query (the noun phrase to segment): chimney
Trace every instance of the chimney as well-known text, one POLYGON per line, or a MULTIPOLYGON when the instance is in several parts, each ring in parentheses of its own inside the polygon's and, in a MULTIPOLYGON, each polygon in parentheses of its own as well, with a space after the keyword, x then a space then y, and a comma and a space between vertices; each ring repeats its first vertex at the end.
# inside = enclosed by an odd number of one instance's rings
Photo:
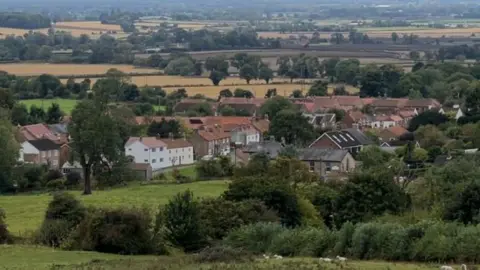
POLYGON ((143 141, 143 137, 141 135, 139 138, 140 143, 141 142, 143 141))

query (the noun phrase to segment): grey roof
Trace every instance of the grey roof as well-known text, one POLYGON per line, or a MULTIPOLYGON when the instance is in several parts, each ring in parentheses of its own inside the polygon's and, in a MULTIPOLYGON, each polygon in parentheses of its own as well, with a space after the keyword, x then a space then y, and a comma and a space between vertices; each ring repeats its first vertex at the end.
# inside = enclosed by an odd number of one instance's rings
POLYGON ((380 149, 386 152, 391 153, 395 153, 396 149, 400 148, 397 146, 381 146, 380 149))
POLYGON ((265 142, 252 143, 245 146, 242 150, 243 152, 252 154, 264 152, 268 154, 271 158, 275 158, 277 157, 279 152, 283 149, 283 145, 279 142, 273 141, 263 141, 265 142))
POLYGON ((49 128, 52 132, 62 134, 68 134, 67 124, 53 124, 53 125, 49 125, 49 128))
POLYGON ((60 148, 60 145, 59 145, 52 141, 48 139, 38 139, 40 140, 35 140, 27 141, 32 145, 36 148, 36 149, 40 151, 57 150, 60 148))
POLYGON ((305 149, 299 150, 299 159, 305 161, 322 161, 341 162, 348 153, 348 150, 330 149, 312 148, 309 148, 305 149))
POLYGON ((335 123, 336 118, 335 114, 331 113, 327 113, 323 114, 324 113, 318 113, 312 114, 304 113, 303 116, 307 118, 311 124, 320 125, 323 123, 327 124, 331 123, 335 123))
POLYGON ((339 145, 343 148, 348 147, 352 147, 362 145, 369 145, 373 144, 373 141, 369 138, 362 132, 360 130, 353 128, 349 128, 351 129, 346 129, 338 131, 334 131, 326 133, 326 135, 330 137, 335 143, 339 145))

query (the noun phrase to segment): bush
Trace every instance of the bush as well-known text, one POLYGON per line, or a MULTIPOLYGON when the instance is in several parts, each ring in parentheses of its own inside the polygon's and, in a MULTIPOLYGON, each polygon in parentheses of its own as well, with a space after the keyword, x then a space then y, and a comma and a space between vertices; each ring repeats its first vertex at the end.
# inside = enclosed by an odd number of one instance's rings
POLYGON ((337 234, 337 239, 333 250, 335 255, 336 254, 340 255, 342 256, 350 253, 350 250, 352 246, 352 241, 353 235, 355 231, 355 227, 353 223, 349 222, 345 222, 339 232, 337 234))
POLYGON ((251 261, 254 259, 250 252, 243 249, 237 249, 227 246, 221 245, 217 245, 219 246, 208 247, 201 251, 198 256, 197 261, 201 263, 210 263, 214 262, 233 263, 231 262, 241 263, 251 261))
POLYGON ((173 245, 183 248, 186 251, 196 251, 202 249, 206 244, 206 236, 204 233, 200 219, 198 202, 193 197, 193 193, 188 190, 183 193, 179 193, 173 198, 169 202, 164 208, 165 220, 165 225, 167 232, 167 236, 173 245))
POLYGON ((59 247, 69 236, 72 231, 72 227, 71 223, 66 220, 57 219, 55 220, 45 220, 36 234, 35 237, 36 242, 46 245, 54 247, 59 247))
POLYGON ((65 180, 63 179, 55 179, 50 181, 46 184, 46 188, 51 191, 57 191, 64 190, 65 188, 65 180))
POLYGON ((271 211, 260 201, 250 200, 239 202, 228 201, 221 198, 217 198, 215 199, 205 199, 200 202, 199 207, 199 213, 202 224, 206 234, 211 239, 222 239, 233 229, 240 227, 240 226, 258 222, 274 222, 279 220, 275 213, 271 211))
POLYGON ((274 237, 268 250, 269 253, 282 255, 283 256, 322 256, 327 251, 329 246, 335 242, 329 237, 331 233, 322 231, 323 230, 312 228, 303 228, 299 229, 285 230, 274 237))
POLYGON ((78 224, 82 221, 86 214, 86 209, 72 194, 66 193, 57 193, 53 195, 53 200, 49 204, 46 212, 45 219, 48 220, 64 220, 70 222, 73 226, 78 224))
POLYGON ((44 179, 44 183, 47 183, 53 180, 57 180, 58 179, 63 178, 63 174, 58 170, 49 170, 45 175, 44 179))
POLYGON ((79 225, 70 240, 70 248, 80 248, 86 250, 91 250, 108 253, 135 255, 144 254, 151 254, 156 252, 155 247, 156 245, 153 240, 152 227, 152 219, 149 213, 148 209, 125 209, 98 209, 90 212, 88 216, 79 225))
POLYGON ((322 219, 319 214, 315 207, 309 200, 302 198, 298 198, 298 207, 301 214, 301 224, 304 226, 308 226, 313 227, 322 228, 325 226, 322 219))
POLYGON ((65 184, 68 188, 77 187, 82 179, 81 174, 77 172, 70 172, 66 174, 66 179, 65 184))
POLYGON ((4 210, 0 208, 0 244, 4 244, 10 241, 10 235, 7 229, 7 224, 6 226, 5 220, 6 216, 4 210))
POLYGON ((225 244, 235 248, 242 248, 250 251, 255 254, 259 254, 267 252, 270 247, 275 236, 283 232, 287 229, 279 224, 275 223, 258 223, 244 226, 232 231, 224 240, 225 244))

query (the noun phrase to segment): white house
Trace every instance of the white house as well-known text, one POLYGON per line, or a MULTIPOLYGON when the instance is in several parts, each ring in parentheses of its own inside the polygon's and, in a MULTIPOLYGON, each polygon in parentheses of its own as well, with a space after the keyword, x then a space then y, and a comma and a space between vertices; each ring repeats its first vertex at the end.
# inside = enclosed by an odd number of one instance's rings
POLYGON ((167 148, 167 144, 160 139, 153 137, 130 137, 125 146, 125 152, 126 156, 132 156, 135 163, 148 163, 152 167, 152 171, 156 171, 170 166, 171 162, 169 160, 169 152, 167 148))
POLYGON ((256 143, 260 142, 260 133, 254 126, 250 125, 243 125, 236 127, 230 131, 231 135, 231 142, 236 144, 239 145, 247 145, 252 143, 256 143))
POLYGON ((163 139, 163 142, 167 145, 168 151, 168 167, 188 165, 194 163, 194 155, 193 146, 190 142, 185 139, 163 139))

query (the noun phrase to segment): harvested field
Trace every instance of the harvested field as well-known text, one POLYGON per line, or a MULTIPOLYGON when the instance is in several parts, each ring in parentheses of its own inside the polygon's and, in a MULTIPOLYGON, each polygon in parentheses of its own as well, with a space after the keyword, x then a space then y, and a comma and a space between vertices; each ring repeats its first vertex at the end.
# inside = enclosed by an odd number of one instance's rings
POLYGON ((103 24, 99 21, 76 21, 72 22, 58 22, 55 24, 55 28, 60 29, 84 29, 92 31, 122 31, 120 25, 107 24, 103 24))
POLYGON ((419 28, 411 27, 413 28, 405 28, 387 28, 383 29, 379 28, 367 28, 365 29, 359 28, 359 31, 364 32, 371 37, 390 37, 392 32, 396 32, 399 34, 413 34, 417 35, 421 37, 440 37, 444 36, 449 37, 470 37, 472 33, 476 34, 480 34, 480 27, 472 28, 449 28, 445 29, 419 28))
MULTIPOLYGON (((291 94, 294 90, 303 90, 304 94, 307 92, 310 86, 309 84, 300 84, 282 84, 274 85, 276 84, 262 85, 249 85, 225 86, 213 86, 191 87, 182 87, 186 89, 189 96, 193 96, 197 94, 201 94, 207 97, 212 98, 217 98, 220 91, 227 88, 233 91, 237 88, 240 88, 252 91, 253 94, 257 97, 263 97, 267 93, 268 89, 277 88, 277 95, 287 96, 291 94)), ((351 93, 355 93, 359 91, 358 88, 351 86, 346 86, 347 91, 351 93)), ((166 87, 164 88, 167 92, 171 92, 181 87, 166 87)), ((329 89, 330 93, 334 89, 334 85, 330 85, 329 89)))
MULTIPOLYGON (((212 86, 212 83, 210 79, 206 77, 193 77, 171 76, 132 76, 131 79, 132 83, 142 86, 148 85, 149 86, 173 86, 177 87, 190 86, 212 86)), ((229 77, 226 79, 221 81, 220 84, 221 86, 242 85, 247 85, 245 80, 241 79, 238 77, 229 77)), ((291 79, 278 77, 270 82, 277 83, 289 83, 291 79)), ((249 82, 252 85, 266 85, 265 81, 261 80, 253 80, 249 82)), ((96 82, 99 78, 91 78, 92 84, 96 82)), ((76 82, 80 82, 84 79, 77 79, 76 82)), ((65 83, 68 79, 61 79, 65 83)))
POLYGON ((110 68, 115 68, 126 73, 154 73, 160 71, 156 69, 141 68, 137 68, 132 65, 122 65, 102 64, 98 65, 88 64, 25 64, 21 64, 0 64, 0 70, 5 71, 12 74, 19 75, 27 76, 44 74, 61 75, 67 75, 98 74, 105 74, 110 68))
POLYGON ((40 32, 45 34, 48 33, 48 29, 47 28, 43 29, 36 29, 34 30, 24 29, 6 28, 0 27, 0 38, 4 38, 9 35, 22 36, 27 33, 31 32, 29 31, 36 32, 40 32))

